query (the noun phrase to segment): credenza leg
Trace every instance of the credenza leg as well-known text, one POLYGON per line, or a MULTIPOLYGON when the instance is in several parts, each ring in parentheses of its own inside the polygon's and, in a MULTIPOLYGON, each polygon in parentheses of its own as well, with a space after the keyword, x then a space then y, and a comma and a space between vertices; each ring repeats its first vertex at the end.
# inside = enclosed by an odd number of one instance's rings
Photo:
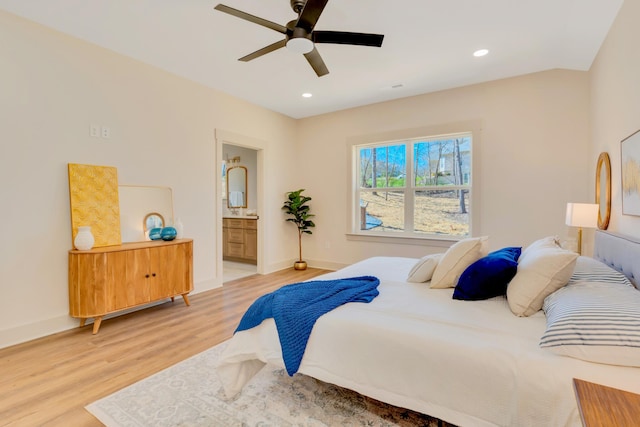
POLYGON ((189 306, 190 304, 188 297, 188 295, 186 294, 182 294, 182 298, 183 298, 186 305, 189 306))
POLYGON ((102 318, 102 316, 99 316, 94 318, 93 331, 93 335, 97 334, 101 324, 102 318))
POLYGON ((79 326, 80 328, 85 326, 87 318, 86 320, 86 318, 82 318, 81 317, 79 326))

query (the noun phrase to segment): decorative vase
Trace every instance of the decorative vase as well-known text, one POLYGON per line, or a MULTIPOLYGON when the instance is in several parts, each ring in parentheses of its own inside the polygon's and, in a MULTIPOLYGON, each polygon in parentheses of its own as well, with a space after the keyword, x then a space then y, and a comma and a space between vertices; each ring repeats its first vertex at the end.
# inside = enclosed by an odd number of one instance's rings
POLYGON ((176 238, 179 239, 183 238, 184 236, 184 227, 182 222, 179 217, 176 221, 175 226, 175 228, 177 232, 176 238))
POLYGON ((152 240, 160 240, 161 238, 161 236, 162 228, 157 227, 150 230, 149 231, 149 239, 152 240))
POLYGON ((161 236, 162 240, 169 241, 173 240, 177 237, 177 232, 176 228, 172 227, 164 227, 161 231, 161 236))
POLYGON ((74 245, 77 250, 90 250, 93 246, 95 242, 94 236, 92 235, 90 226, 79 226, 78 231, 74 240, 74 245))
POLYGON ((307 265, 306 261, 296 261, 294 264, 294 269, 297 270, 305 270, 307 269, 307 265))

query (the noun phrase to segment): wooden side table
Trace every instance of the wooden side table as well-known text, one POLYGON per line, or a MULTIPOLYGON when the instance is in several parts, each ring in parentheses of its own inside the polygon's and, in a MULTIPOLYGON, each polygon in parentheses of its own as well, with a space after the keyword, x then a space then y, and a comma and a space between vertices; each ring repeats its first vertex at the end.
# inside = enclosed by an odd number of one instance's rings
POLYGON ((597 384, 574 378, 573 380, 578 406, 584 427, 615 427, 638 426, 640 422, 640 394, 633 393, 597 384))

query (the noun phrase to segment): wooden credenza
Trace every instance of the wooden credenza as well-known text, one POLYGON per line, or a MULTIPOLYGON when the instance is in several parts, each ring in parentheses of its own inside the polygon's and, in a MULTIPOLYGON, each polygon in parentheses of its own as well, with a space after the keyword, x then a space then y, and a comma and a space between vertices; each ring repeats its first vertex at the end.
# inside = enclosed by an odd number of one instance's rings
POLYGON ((257 264, 257 219, 235 218, 223 218, 223 259, 233 261, 255 264, 257 264))
POLYGON ((69 298, 70 316, 80 319, 81 328, 88 318, 94 318, 93 335, 98 332, 103 316, 110 313, 143 305, 163 299, 181 295, 188 306, 188 293, 193 290, 193 239, 177 239, 172 241, 151 241, 96 248, 88 251, 69 250, 69 298))

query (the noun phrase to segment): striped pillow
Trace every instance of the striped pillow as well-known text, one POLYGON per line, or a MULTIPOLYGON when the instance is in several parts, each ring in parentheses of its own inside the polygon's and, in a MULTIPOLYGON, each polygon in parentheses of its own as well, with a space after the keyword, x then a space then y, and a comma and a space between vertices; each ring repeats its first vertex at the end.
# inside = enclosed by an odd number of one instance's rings
POLYGON ((640 367, 640 291, 636 290, 624 276, 603 264, 597 265, 590 262, 581 261, 568 285, 547 297, 543 306, 547 320, 547 329, 540 340, 540 346, 558 354, 593 362, 616 365, 640 367))
POLYGON ((609 283, 615 283, 631 287, 635 287, 626 276, 603 263, 595 259, 582 256, 577 259, 573 274, 569 280, 568 285, 586 282, 609 283))

